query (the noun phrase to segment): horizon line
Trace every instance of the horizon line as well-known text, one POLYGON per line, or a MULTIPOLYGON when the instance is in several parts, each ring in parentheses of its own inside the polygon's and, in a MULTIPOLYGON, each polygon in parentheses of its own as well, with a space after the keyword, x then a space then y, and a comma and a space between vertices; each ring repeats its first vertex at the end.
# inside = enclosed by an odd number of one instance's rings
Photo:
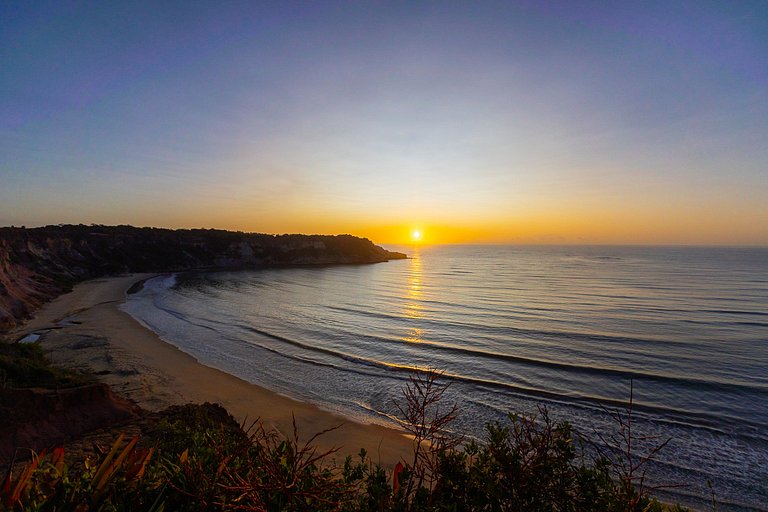
POLYGON ((604 247, 674 247, 683 248, 687 247, 696 248, 768 248, 768 243, 743 243, 739 244, 708 242, 697 243, 653 242, 570 242, 566 241, 554 242, 496 241, 487 242, 479 241, 457 242, 433 242, 423 241, 417 242, 377 241, 369 236, 355 235, 350 232, 324 233, 276 232, 240 230, 212 227, 174 227, 145 225, 137 226, 132 224, 70 223, 48 223, 31 225, 10 225, 0 226, 0 229, 37 229, 49 227, 79 226, 94 227, 130 227, 140 229, 195 230, 209 230, 231 232, 236 233, 270 235, 340 236, 344 235, 355 236, 359 238, 365 238, 378 245, 386 245, 404 247, 455 246, 508 246, 553 247, 559 246, 604 247))

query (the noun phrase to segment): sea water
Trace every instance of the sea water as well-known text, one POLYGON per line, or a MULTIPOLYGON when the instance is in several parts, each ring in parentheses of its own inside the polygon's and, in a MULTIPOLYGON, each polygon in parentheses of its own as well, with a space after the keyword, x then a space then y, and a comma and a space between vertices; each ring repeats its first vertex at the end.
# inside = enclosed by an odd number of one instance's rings
POLYGON ((194 272, 152 279, 124 305, 125 310, 168 341, 205 363, 267 388, 361 421, 393 425, 402 389, 414 368, 433 368, 444 372, 444 381, 452 383, 445 399, 461 407, 455 430, 482 439, 486 422, 506 421, 508 413, 534 414, 544 405, 554 419, 569 421, 588 442, 617 430, 609 412, 625 409, 632 389, 633 433, 647 438, 643 450, 671 438, 647 473, 651 485, 684 485, 656 492, 663 498, 706 509, 712 497, 706 481, 711 480, 721 510, 768 510, 768 248, 427 246, 392 248, 408 253, 411 259, 371 265, 194 272))

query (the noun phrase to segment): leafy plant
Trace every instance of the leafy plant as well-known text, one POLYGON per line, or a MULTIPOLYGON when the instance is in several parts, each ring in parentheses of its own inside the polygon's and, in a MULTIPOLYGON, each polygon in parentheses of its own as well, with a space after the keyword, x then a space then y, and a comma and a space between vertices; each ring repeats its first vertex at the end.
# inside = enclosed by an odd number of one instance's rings
POLYGON ((208 510, 388 512, 447 511, 637 512, 684 511, 681 507, 666 507, 650 497, 645 475, 647 464, 664 446, 638 457, 634 453, 637 438, 631 427, 631 398, 628 411, 617 416, 617 432, 605 435, 608 453, 588 460, 570 424, 553 420, 544 406, 534 415, 508 415, 508 422, 488 424, 485 441, 463 443, 450 432, 450 423, 457 414, 456 406, 441 406, 447 386, 441 383, 437 372, 415 374, 403 391, 404 401, 400 408, 404 427, 414 436, 414 455, 391 470, 373 462, 364 450, 338 467, 328 462, 335 450, 319 450, 315 443, 324 431, 302 440, 296 427, 286 436, 255 422, 248 427, 235 422, 222 407, 209 404, 174 407, 159 416, 145 434, 143 446, 136 437, 126 442, 122 435, 94 462, 86 461, 84 470, 69 472, 61 448, 34 456, 14 478, 13 463, 0 487, 0 512, 42 510, 185 511, 208 510))
POLYGON ((40 454, 33 454, 31 461, 24 466, 17 478, 13 478, 14 463, 10 465, 0 490, 0 510, 69 510, 82 511, 115 508, 117 504, 126 504, 128 492, 136 490, 143 476, 154 451, 154 448, 140 449, 136 447, 138 438, 134 437, 123 447, 124 435, 121 434, 97 466, 86 461, 85 471, 73 478, 69 478, 68 469, 64 461, 64 449, 60 447, 53 450, 49 456, 44 449, 40 454))

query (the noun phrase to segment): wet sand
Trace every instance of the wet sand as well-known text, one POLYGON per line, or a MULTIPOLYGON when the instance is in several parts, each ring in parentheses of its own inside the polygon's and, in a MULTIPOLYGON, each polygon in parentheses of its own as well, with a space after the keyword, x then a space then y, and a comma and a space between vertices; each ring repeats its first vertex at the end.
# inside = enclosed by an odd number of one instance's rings
POLYGON ((247 423, 257 419, 283 433, 292 435, 294 415, 301 440, 305 440, 318 432, 339 425, 338 429, 323 435, 315 443, 320 449, 341 448, 335 457, 339 462, 346 454, 355 455, 363 447, 375 461, 391 466, 411 453, 411 441, 398 431, 375 425, 364 425, 323 410, 311 404, 296 401, 213 368, 200 364, 196 359, 162 340, 118 307, 126 298, 126 290, 139 281, 149 278, 153 274, 134 274, 120 277, 93 280, 77 285, 74 290, 43 306, 31 320, 11 333, 11 339, 18 339, 29 334, 47 329, 39 339, 49 356, 57 365, 85 370, 111 386, 115 392, 134 401, 145 409, 159 410, 174 404, 212 402, 221 404, 239 421, 247 423))

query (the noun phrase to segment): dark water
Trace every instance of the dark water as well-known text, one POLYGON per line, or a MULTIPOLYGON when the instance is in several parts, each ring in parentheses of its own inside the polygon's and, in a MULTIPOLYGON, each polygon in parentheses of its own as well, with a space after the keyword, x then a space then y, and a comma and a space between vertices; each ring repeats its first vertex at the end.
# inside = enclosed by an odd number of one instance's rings
POLYGON ((614 428, 604 409, 624 406, 633 381, 636 433, 673 438, 652 470, 651 482, 687 485, 658 494, 702 509, 707 508, 707 478, 711 479, 722 510, 768 510, 768 249, 725 248, 437 246, 405 249, 413 259, 374 265, 198 273, 155 279, 129 300, 124 308, 167 340, 206 363, 263 386, 364 421, 390 423, 394 403, 412 367, 433 367, 444 371, 452 383, 450 398, 462 406, 458 429, 482 437, 485 422, 504 418, 507 412, 533 412, 543 403, 556 418, 570 420, 586 437, 614 428))

